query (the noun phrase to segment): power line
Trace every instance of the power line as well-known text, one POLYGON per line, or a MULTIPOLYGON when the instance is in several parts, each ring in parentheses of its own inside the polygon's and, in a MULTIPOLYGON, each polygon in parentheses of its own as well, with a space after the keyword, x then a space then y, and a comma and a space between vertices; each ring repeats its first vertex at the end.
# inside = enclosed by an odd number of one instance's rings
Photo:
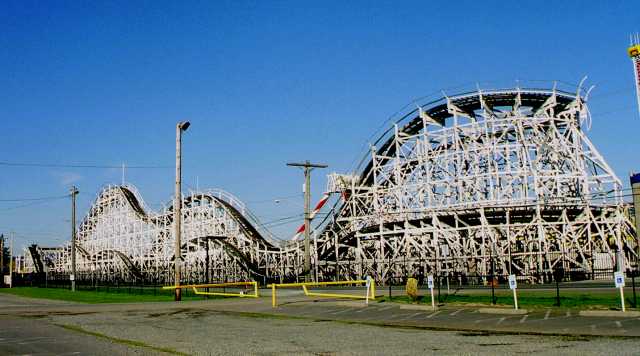
POLYGON ((34 201, 55 200, 69 197, 68 193, 67 195, 57 196, 42 197, 36 198, 27 198, 7 199, 0 199, 0 202, 13 202, 34 201))
MULTIPOLYGON (((90 164, 68 164, 46 163, 35 163, 13 162, 0 161, 0 166, 25 167, 34 167, 57 168, 87 168, 110 169, 122 169, 123 165, 112 165, 90 164)), ((174 166, 164 165, 124 165, 125 169, 161 169, 174 168, 174 166)))
POLYGON ((288 220, 292 220, 301 218, 304 214, 297 214, 295 215, 289 216, 261 223, 262 226, 265 226, 275 224, 284 221, 288 220))
POLYGON ((33 201, 29 203, 15 206, 11 207, 5 208, 0 209, 0 211, 5 211, 18 209, 33 206, 43 204, 53 201, 54 200, 40 200, 36 201, 33 201))
POLYGON ((288 221, 281 222, 270 226, 270 228, 274 228, 286 225, 295 224, 299 224, 299 222, 296 218, 296 220, 288 221))
POLYGON ((269 199, 251 201, 247 201, 244 203, 249 204, 256 204, 273 202, 277 201, 290 200, 296 198, 300 198, 304 195, 302 194, 298 194, 294 195, 280 197, 277 197, 269 199))

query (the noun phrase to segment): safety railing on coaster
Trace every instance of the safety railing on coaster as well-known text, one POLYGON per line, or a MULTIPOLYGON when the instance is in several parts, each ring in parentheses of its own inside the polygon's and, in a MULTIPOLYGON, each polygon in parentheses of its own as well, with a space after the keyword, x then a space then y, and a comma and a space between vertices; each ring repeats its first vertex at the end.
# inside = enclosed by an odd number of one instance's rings
POLYGON ((245 282, 233 282, 213 284, 182 285, 176 286, 166 286, 162 289, 186 289, 191 288, 196 295, 206 295, 221 296, 259 298, 258 287, 257 282, 253 281, 249 281, 245 282), (199 291, 198 288, 217 288, 236 287, 240 286, 253 286, 253 293, 246 293, 242 290, 237 293, 230 293, 225 291, 221 292, 217 292, 199 291))
POLYGON ((272 296, 272 307, 277 308, 277 288, 295 288, 300 287, 303 289, 305 296, 335 298, 364 299, 367 305, 369 300, 375 300, 376 293, 375 290, 375 283, 371 277, 368 277, 363 280, 353 280, 324 282, 311 282, 270 284, 270 285, 266 286, 271 288, 272 296), (338 285, 366 285, 366 291, 365 295, 346 294, 338 293, 322 293, 309 291, 309 287, 335 286, 338 285))

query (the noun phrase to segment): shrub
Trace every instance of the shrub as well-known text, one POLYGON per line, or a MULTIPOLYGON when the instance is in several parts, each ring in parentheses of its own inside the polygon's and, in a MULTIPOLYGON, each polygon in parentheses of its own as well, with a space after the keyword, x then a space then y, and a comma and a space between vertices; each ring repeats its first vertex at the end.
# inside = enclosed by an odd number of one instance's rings
POLYGON ((414 278, 410 278, 407 280, 406 287, 406 293, 411 299, 411 300, 415 302, 418 298, 418 281, 414 278))

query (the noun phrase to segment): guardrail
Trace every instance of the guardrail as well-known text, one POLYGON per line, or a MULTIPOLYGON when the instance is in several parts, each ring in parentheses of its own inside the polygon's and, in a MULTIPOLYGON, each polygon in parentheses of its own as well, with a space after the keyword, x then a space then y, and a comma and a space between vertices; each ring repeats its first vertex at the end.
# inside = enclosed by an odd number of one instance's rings
POLYGON ((213 284, 182 285, 176 286, 166 286, 162 289, 183 289, 192 288, 196 295, 204 295, 225 296, 240 297, 259 298, 258 287, 257 282, 253 281, 248 281, 246 282, 233 282, 213 284), (242 291, 238 293, 198 291, 198 288, 218 288, 235 287, 239 286, 253 286, 253 294, 247 294, 242 291))
POLYGON ((272 307, 277 308, 277 288, 293 288, 302 287, 305 296, 323 297, 332 298, 364 299, 368 305, 368 300, 375 300, 375 282, 369 278, 364 280, 351 280, 343 281, 321 282, 312 282, 290 283, 271 284, 266 287, 272 288, 272 307), (308 290, 308 287, 315 287, 339 285, 352 285, 355 284, 364 284, 367 288, 364 296, 360 295, 335 293, 324 293, 312 292, 308 290))

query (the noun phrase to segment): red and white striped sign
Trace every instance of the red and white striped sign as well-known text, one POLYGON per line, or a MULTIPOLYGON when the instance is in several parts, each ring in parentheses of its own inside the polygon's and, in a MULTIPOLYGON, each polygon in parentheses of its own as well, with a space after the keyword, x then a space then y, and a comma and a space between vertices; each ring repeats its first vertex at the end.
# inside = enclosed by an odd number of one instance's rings
POLYGON ((634 61, 634 65, 636 84, 636 91, 638 106, 639 114, 640 112, 640 57, 637 56, 632 59, 634 61))
POLYGON ((634 58, 636 75, 636 79, 638 87, 640 88, 640 57, 636 57, 638 58, 634 58))
MULTIPOLYGON (((318 202, 313 210, 310 214, 310 220, 312 220, 322 208, 330 197, 330 193, 325 192, 319 202, 318 202)), ((305 230, 305 224, 303 223, 296 231, 295 236, 294 234, 293 240, 297 240, 300 236, 305 230)))

